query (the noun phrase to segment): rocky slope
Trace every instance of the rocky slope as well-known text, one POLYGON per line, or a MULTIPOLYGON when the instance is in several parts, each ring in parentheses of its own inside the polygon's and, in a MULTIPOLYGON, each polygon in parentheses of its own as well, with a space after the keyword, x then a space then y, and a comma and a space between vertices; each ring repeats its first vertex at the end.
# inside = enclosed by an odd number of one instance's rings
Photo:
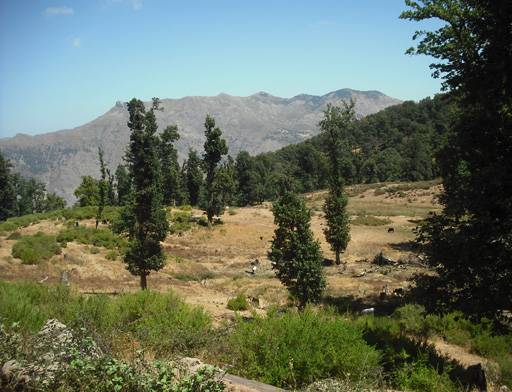
MULTIPOLYGON (((207 113, 213 115, 227 140, 231 156, 245 149, 253 154, 274 150, 289 144, 299 142, 318 133, 317 125, 327 104, 340 104, 341 100, 355 99, 357 116, 364 116, 401 102, 376 91, 361 91, 342 89, 320 96, 302 94, 291 98, 276 97, 264 92, 260 92, 247 97, 239 97, 222 94, 212 97, 187 97, 179 99, 162 99, 163 111, 156 114, 160 129, 173 123, 179 126, 181 137, 178 143, 180 158, 185 157, 190 147, 202 151, 204 118, 207 113)), ((100 145, 105 151, 106 162, 113 170, 121 162, 129 138, 126 105, 118 101, 113 108, 93 121, 73 129, 32 136, 19 134, 12 138, 0 139, 0 149, 11 161, 18 172, 25 176, 35 177, 47 184, 47 189, 64 196, 68 202, 74 201, 73 192, 83 175, 99 176, 97 150, 100 145)))

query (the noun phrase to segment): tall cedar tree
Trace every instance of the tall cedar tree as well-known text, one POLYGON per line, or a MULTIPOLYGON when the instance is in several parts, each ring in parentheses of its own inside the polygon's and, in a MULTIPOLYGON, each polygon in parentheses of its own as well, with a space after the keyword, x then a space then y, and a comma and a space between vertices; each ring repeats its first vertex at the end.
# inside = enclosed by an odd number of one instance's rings
POLYGON ((201 161, 196 151, 192 149, 190 149, 188 154, 188 158, 185 164, 185 177, 186 187, 188 191, 189 200, 190 204, 195 206, 198 205, 201 189, 203 182, 203 173, 201 167, 201 161))
POLYGON ((166 127, 160 136, 159 153, 162 172, 163 198, 164 205, 172 205, 183 204, 186 198, 184 194, 180 167, 178 161, 178 156, 175 144, 179 137, 178 127, 175 125, 166 127))
POLYGON ((220 215, 224 210, 225 205, 219 187, 219 183, 215 181, 219 170, 218 166, 222 159, 222 156, 228 154, 228 148, 224 139, 221 138, 222 133, 220 129, 215 126, 215 119, 211 116, 207 114, 205 121, 205 132, 206 140, 204 144, 203 166, 206 173, 205 188, 205 194, 203 202, 203 206, 206 211, 209 225, 211 226, 215 215, 220 215))
POLYGON ((147 288, 147 277, 151 271, 161 270, 165 263, 165 258, 160 243, 164 240, 169 229, 166 213, 162 206, 160 163, 158 157, 158 147, 157 126, 155 112, 158 108, 159 100, 154 97, 152 108, 146 112, 143 102, 134 98, 128 103, 129 119, 128 126, 131 131, 129 147, 126 157, 133 185, 133 197, 122 216, 124 227, 128 232, 130 241, 124 259, 128 269, 131 273, 140 277, 140 285, 143 290, 147 288))
POLYGON ((355 120, 354 103, 352 100, 349 104, 344 102, 342 107, 338 107, 329 105, 324 112, 324 118, 319 124, 324 136, 326 144, 326 150, 329 162, 329 191, 323 208, 327 224, 324 233, 327 241, 335 253, 336 261, 337 266, 341 264, 341 254, 346 248, 350 239, 349 226, 349 219, 347 211, 347 204, 348 200, 344 190, 345 181, 344 178, 344 161, 341 157, 348 151, 348 146, 346 142, 349 128, 355 120))
POLYGON ((117 170, 116 168, 115 176, 117 184, 116 186, 117 190, 117 201, 120 206, 128 205, 131 193, 131 179, 129 174, 124 165, 118 165, 117 170))
POLYGON ((99 188, 98 208, 97 212, 95 225, 97 230, 100 221, 102 218, 108 194, 108 190, 107 173, 105 166, 104 159, 104 153, 100 146, 98 149, 98 153, 100 168, 101 177, 98 184, 99 188))
POLYGON ((277 226, 268 255, 277 276, 299 303, 299 309, 303 309, 308 302, 318 302, 326 285, 323 273, 323 258, 319 243, 313 236, 310 226, 310 213, 302 199, 292 192, 285 192, 273 205, 274 222, 277 226))
POLYGON ((437 266, 446 303, 477 314, 498 315, 502 309, 512 309, 512 77, 512 2, 508 0, 433 0, 407 1, 408 10, 402 13, 401 18, 417 21, 433 18, 441 20, 444 24, 437 31, 417 32, 413 38, 421 37, 418 46, 407 52, 432 56, 440 61, 431 65, 434 77, 444 79, 443 85, 460 103, 460 109, 448 142, 438 157, 443 183, 444 192, 441 200, 444 206, 442 214, 430 217, 419 231, 418 240, 422 244, 431 264, 437 266))
POLYGON ((10 171, 11 165, 9 161, 3 157, 3 156, 0 152, 0 221, 4 220, 11 216, 15 214, 16 195, 12 184, 10 171))

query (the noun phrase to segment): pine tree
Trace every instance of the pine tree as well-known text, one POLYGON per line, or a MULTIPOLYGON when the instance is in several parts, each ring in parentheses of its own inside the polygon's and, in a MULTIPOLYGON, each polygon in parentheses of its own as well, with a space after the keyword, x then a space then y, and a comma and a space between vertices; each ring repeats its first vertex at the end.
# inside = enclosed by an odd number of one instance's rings
POLYGON ((97 230, 100 221, 102 218, 106 202, 108 190, 107 174, 105 165, 104 160, 104 155, 103 150, 99 146, 98 151, 101 177, 98 184, 99 189, 98 196, 98 208, 97 212, 95 225, 97 230))
POLYGON ((196 151, 192 149, 190 149, 188 154, 188 158, 184 165, 185 167, 185 176, 186 187, 188 191, 188 196, 190 204, 195 206, 198 205, 201 189, 203 182, 203 173, 201 167, 201 161, 196 151))
POLYGON ((115 178, 113 174, 111 173, 110 169, 106 169, 108 188, 107 193, 107 197, 108 205, 113 206, 117 204, 117 202, 115 192, 115 178))
POLYGON ((129 245, 124 257, 128 269, 131 273, 140 277, 140 285, 143 290, 147 288, 147 277, 151 271, 161 270, 165 263, 165 259, 160 242, 164 240, 169 229, 166 213, 162 206, 160 163, 158 157, 158 144, 156 116, 154 112, 158 110, 159 100, 154 97, 152 108, 146 112, 142 101, 133 98, 128 104, 129 118, 128 126, 131 130, 129 148, 126 155, 126 160, 128 164, 133 185, 133 196, 130 201, 122 216, 123 223, 118 227, 125 229, 129 235, 129 245))
POLYGON ((205 132, 206 140, 204 144, 203 165, 206 175, 204 196, 202 202, 202 207, 206 210, 209 225, 211 226, 215 215, 220 215, 224 210, 225 205, 219 192, 219 188, 215 181, 219 169, 218 167, 223 155, 228 154, 228 148, 224 139, 221 138, 222 134, 221 130, 215 126, 215 119, 207 114, 205 121, 205 132))
POLYGON ((341 264, 341 254, 346 248, 350 239, 349 228, 349 218, 346 210, 347 204, 347 197, 344 192, 345 178, 343 154, 347 152, 348 148, 346 141, 349 127, 355 119, 354 104, 352 100, 349 104, 344 103, 342 108, 329 105, 324 113, 324 118, 319 124, 325 138, 327 155, 330 163, 329 172, 329 193, 324 204, 323 208, 325 215, 327 226, 324 230, 325 237, 335 254, 337 265, 341 264))
POLYGON ((185 198, 181 175, 181 171, 178 161, 178 156, 175 144, 179 137, 178 126, 175 125, 166 127, 160 136, 159 153, 162 171, 163 199, 164 204, 171 205, 183 204, 185 198))
POLYGON ((9 161, 3 157, 0 151, 0 221, 4 220, 11 216, 15 215, 15 211, 16 197, 11 179, 10 168, 11 170, 11 165, 9 161))
POLYGON ((292 192, 285 192, 273 205, 274 222, 277 226, 268 255, 277 276, 299 303, 299 309, 303 309, 308 302, 318 302, 326 285, 323 273, 323 258, 319 243, 314 238, 310 226, 310 213, 302 199, 292 192))

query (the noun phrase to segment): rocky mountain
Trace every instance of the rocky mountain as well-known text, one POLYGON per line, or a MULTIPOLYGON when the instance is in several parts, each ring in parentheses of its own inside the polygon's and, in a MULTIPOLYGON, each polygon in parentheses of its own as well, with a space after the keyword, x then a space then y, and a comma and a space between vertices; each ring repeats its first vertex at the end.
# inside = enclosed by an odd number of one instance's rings
MULTIPOLYGON (((189 147, 201 151, 204 141, 203 126, 206 113, 213 115, 229 145, 229 153, 234 156, 241 150, 246 150, 253 154, 274 150, 289 144, 299 142, 318 133, 317 125, 327 104, 340 104, 342 100, 355 99, 357 116, 364 116, 401 102, 376 91, 361 91, 342 89, 320 96, 302 94, 291 98, 280 98, 261 91, 245 98, 223 94, 211 97, 190 96, 179 99, 162 99, 161 104, 163 111, 156 114, 161 131, 166 125, 178 124, 181 137, 177 144, 180 158, 185 158, 189 147)), ((36 177, 47 185, 47 189, 62 195, 69 203, 74 200, 73 192, 83 175, 99 176, 97 153, 99 145, 104 149, 107 165, 114 170, 122 160, 129 137, 127 125, 128 114, 125 103, 119 102, 106 113, 92 121, 76 128, 32 136, 19 134, 11 138, 0 139, 0 149, 13 164, 16 171, 25 176, 36 177)))

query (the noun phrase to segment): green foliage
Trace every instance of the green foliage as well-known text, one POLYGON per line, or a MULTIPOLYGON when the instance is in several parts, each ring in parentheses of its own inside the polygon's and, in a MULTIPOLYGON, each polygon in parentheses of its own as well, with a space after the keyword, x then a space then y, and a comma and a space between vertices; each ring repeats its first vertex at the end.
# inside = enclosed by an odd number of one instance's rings
POLYGON ((441 198, 444 208, 441 216, 432 216, 420 229, 418 238, 431 264, 437 267, 440 277, 439 286, 446 288, 441 294, 446 305, 479 315, 498 316, 501 310, 512 308, 512 223, 512 194, 509 189, 512 182, 512 162, 509 158, 512 144, 512 101, 512 86, 508 81, 512 59, 512 40, 510 34, 512 16, 509 1, 494 2, 483 0, 468 2, 448 2, 437 0, 416 2, 407 0, 408 9, 402 13, 401 18, 416 21, 435 19, 441 22, 437 30, 416 32, 414 39, 421 38, 416 48, 409 49, 410 53, 432 56, 437 60, 430 66, 434 76, 444 79, 443 85, 458 102, 459 107, 448 142, 436 156, 443 179, 444 193, 441 198))
POLYGON ((393 383, 402 390, 424 392, 455 392, 461 390, 450 380, 448 372, 438 373, 437 370, 428 365, 427 360, 421 358, 411 363, 406 363, 395 371, 393 375, 393 383))
POLYGON ((350 221, 350 223, 355 225, 374 226, 378 226, 387 225, 391 223, 391 220, 388 218, 380 218, 370 215, 358 215, 358 216, 350 221))
POLYGON ((175 143, 179 138, 178 127, 175 125, 166 127, 160 136, 159 140, 158 153, 160 161, 162 173, 163 203, 167 205, 178 205, 184 203, 187 199, 180 168, 178 161, 177 151, 175 147, 175 143))
POLYGON ((187 211, 175 211, 168 214, 170 223, 170 233, 173 234, 182 233, 191 229, 192 227, 191 216, 192 218, 192 213, 187 211))
POLYGON ((203 182, 203 173, 201 167, 201 161, 196 151, 192 149, 189 149, 188 158, 184 165, 186 187, 188 191, 189 201, 194 206, 198 205, 199 201, 200 193, 203 182))
POLYGON ((205 134, 206 140, 204 144, 204 151, 202 164, 206 173, 205 188, 203 199, 201 203, 207 214, 208 221, 211 226, 214 215, 220 215, 223 211, 225 206, 221 191, 221 184, 217 179, 219 170, 218 166, 222 159, 222 157, 228 153, 228 148, 225 140, 221 138, 222 134, 220 128, 216 127, 214 118, 207 114, 205 121, 205 134))
POLYGON ((12 232, 7 238, 7 240, 19 240, 22 236, 20 232, 14 231, 16 232, 12 232))
POLYGON ((120 206, 124 206, 128 204, 131 196, 132 187, 131 182, 131 178, 129 174, 124 165, 119 165, 116 170, 115 175, 116 180, 117 184, 117 201, 120 206))
POLYGON ((244 311, 249 309, 249 304, 245 295, 241 293, 240 292, 237 296, 228 300, 227 307, 229 310, 236 311, 244 311))
POLYGON ((165 263, 165 259, 160 242, 164 240, 169 229, 166 213, 162 207, 161 180, 161 170, 158 155, 158 148, 159 142, 156 134, 158 127, 156 121, 155 111, 159 109, 159 98, 154 98, 152 107, 147 113, 143 102, 134 98, 128 103, 130 136, 130 142, 126 157, 132 179, 133 195, 129 205, 123 209, 120 219, 122 223, 115 226, 118 230, 127 232, 130 242, 124 254, 124 260, 129 271, 133 274, 139 276, 142 290, 147 288, 147 277, 151 271, 161 270, 165 263))
POLYGON ((51 235, 47 235, 41 232, 39 232, 34 235, 28 236, 24 236, 13 245, 12 252, 12 256, 16 258, 20 258, 24 264, 36 264, 49 259, 53 256, 61 253, 61 245, 56 241, 56 237, 51 235))
POLYGON ((109 229, 99 228, 101 229, 97 229, 81 226, 77 227, 73 227, 67 228, 60 231, 57 236, 57 242, 64 243, 75 241, 79 243, 103 247, 112 250, 116 249, 120 250, 125 249, 127 245, 127 241, 115 234, 109 229))
MULTIPOLYGON (((65 392, 69 391, 100 392, 122 391, 139 392, 169 392, 173 391, 204 392, 222 392, 225 388, 224 382, 217 379, 218 370, 210 366, 203 367, 191 374, 173 363, 146 359, 143 350, 138 350, 134 359, 128 362, 114 358, 111 354, 99 352, 93 339, 86 334, 85 328, 65 331, 72 334, 74 341, 62 347, 57 347, 51 342, 42 342, 39 336, 21 336, 16 327, 6 328, 0 322, 0 364, 14 359, 21 369, 38 369, 37 377, 31 378, 30 389, 46 392, 55 391, 65 392), (53 362, 48 364, 48 358, 53 362)), ((2 386, 9 388, 2 379, 2 386)))
POLYGON ((303 200, 293 193, 287 192, 276 201, 273 206, 274 222, 277 226, 268 255, 277 276, 299 303, 299 308, 303 309, 307 302, 318 302, 325 287, 325 279, 323 273, 323 258, 319 243, 314 238, 310 226, 310 215, 303 200))
POLYGON ((108 260, 114 261, 117 260, 118 254, 119 253, 114 250, 109 250, 111 251, 108 251, 105 257, 108 260))
POLYGON ((326 198, 323 208, 327 225, 324 229, 324 233, 327 241, 336 255, 336 264, 341 264, 340 253, 344 251, 346 248, 350 239, 349 226, 349 217, 346 208, 347 208, 348 200, 342 189, 334 192, 331 188, 326 198))
POLYGON ((15 214, 16 195, 14 191, 11 180, 11 176, 10 172, 12 167, 9 161, 5 159, 2 153, 0 151, 0 222, 15 214))
POLYGON ((99 181, 90 176, 83 176, 80 184, 74 192, 74 194, 77 199, 76 205, 81 207, 88 206, 97 206, 99 203, 99 194, 100 190, 99 181))
POLYGON ((102 218, 104 208, 107 202, 108 190, 107 172, 106 169, 103 156, 104 154, 102 149, 98 147, 98 152, 100 167, 101 178, 98 182, 98 208, 96 216, 96 228, 98 228, 99 223, 102 218))
POLYGON ((173 293, 160 293, 147 291, 110 297, 103 295, 83 297, 62 286, 45 286, 33 283, 11 283, 0 281, 0 317, 7 325, 17 321, 23 331, 37 332, 48 318, 55 318, 70 326, 86 326, 105 342, 111 342, 122 333, 128 334, 132 339, 136 340, 144 347, 149 348, 158 355, 178 354, 183 355, 192 355, 206 343, 211 327, 210 317, 201 309, 192 307, 186 304, 173 293))
POLYGON ((367 345, 362 338, 362 331, 347 321, 338 316, 317 312, 307 307, 304 312, 298 314, 290 312, 280 315, 272 313, 265 317, 257 317, 250 322, 238 321, 233 332, 229 338, 227 352, 230 362, 233 363, 238 374, 277 386, 294 389, 322 378, 335 377, 357 380, 366 376, 377 376, 379 369, 379 352, 367 345))

